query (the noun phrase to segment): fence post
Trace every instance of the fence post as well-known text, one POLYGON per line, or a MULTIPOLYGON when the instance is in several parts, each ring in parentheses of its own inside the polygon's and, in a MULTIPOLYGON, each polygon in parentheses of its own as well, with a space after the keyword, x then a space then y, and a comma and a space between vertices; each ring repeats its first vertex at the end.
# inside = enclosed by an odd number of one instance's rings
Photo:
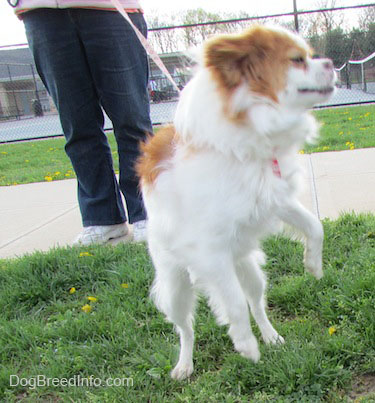
POLYGON ((296 32, 299 32, 299 24, 298 17, 297 4, 297 0, 293 0, 294 16, 294 20, 295 28, 296 32))
POLYGON ((362 90, 365 92, 367 92, 367 85, 365 77, 364 63, 361 63, 361 67, 362 83, 362 90))
MULTIPOLYGON (((14 88, 12 88, 12 92, 15 104, 17 114, 16 116, 17 120, 19 120, 21 115, 18 107, 17 100, 15 93, 14 88)), ((9 77, 9 82, 11 83, 11 87, 13 87, 13 82, 9 64, 7 64, 8 73, 9 77)))
POLYGON ((35 88, 35 94, 36 98, 40 103, 39 91, 38 91, 36 79, 33 65, 31 64, 30 63, 31 73, 32 71, 33 80, 35 88))
POLYGON ((351 81, 351 72, 350 63, 347 63, 347 88, 350 89, 352 88, 351 81))
MULTIPOLYGON (((42 105, 40 100, 38 88, 33 65, 31 63, 30 65, 33 78, 33 80, 35 88, 35 94, 38 106, 40 107, 40 110, 38 116, 42 116, 44 115, 42 105)), ((35 114, 35 109, 34 112, 35 114)))

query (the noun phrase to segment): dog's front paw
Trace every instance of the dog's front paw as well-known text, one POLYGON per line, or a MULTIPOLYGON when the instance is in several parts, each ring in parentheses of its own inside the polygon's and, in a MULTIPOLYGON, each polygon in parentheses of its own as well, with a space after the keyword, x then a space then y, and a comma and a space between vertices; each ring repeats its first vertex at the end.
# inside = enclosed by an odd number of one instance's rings
POLYGON ((319 280, 323 277, 322 260, 321 254, 319 253, 313 253, 307 249, 305 250, 304 259, 304 264, 307 271, 312 274, 315 278, 319 280))
POLYGON ((275 345, 280 344, 284 344, 285 342, 284 338, 281 336, 273 329, 273 331, 268 333, 262 334, 262 337, 265 343, 267 344, 271 344, 275 345))
POLYGON ((171 377, 176 380, 182 380, 188 378, 193 372, 194 366, 192 360, 191 362, 185 363, 178 363, 175 368, 171 371, 171 377))
POLYGON ((260 358, 260 354, 257 341, 256 340, 254 336, 253 336, 249 339, 236 342, 235 343, 235 349, 244 357, 250 359, 254 362, 256 363, 258 362, 260 358))

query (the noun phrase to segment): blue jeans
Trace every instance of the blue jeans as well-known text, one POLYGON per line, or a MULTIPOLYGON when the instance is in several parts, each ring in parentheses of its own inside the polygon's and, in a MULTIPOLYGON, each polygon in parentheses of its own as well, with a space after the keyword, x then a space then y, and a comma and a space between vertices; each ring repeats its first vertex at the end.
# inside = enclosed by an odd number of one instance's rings
MULTIPOLYGON (((148 62, 147 55, 130 25, 118 12, 82 9, 38 9, 24 14, 24 21, 29 44, 33 54, 38 73, 54 101, 59 113, 62 126, 66 139, 65 149, 71 161, 78 180, 78 199, 84 226, 120 224, 127 220, 119 189, 125 196, 129 222, 133 223, 145 219, 146 215, 139 189, 139 184, 134 169, 134 163, 139 154, 139 144, 152 129, 148 93, 148 62), (101 106, 112 121, 118 148, 120 170, 118 183, 114 172, 111 151, 103 129, 104 119, 101 106)), ((135 25, 146 35, 147 29, 142 13, 135 13, 130 16, 135 25)))

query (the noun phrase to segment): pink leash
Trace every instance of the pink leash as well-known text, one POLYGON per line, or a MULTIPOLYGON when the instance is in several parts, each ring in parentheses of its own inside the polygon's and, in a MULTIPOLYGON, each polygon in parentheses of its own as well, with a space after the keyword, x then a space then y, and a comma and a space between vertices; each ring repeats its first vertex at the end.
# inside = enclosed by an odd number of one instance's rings
POLYGON ((166 76, 169 80, 178 93, 180 93, 180 90, 162 61, 159 56, 147 40, 143 35, 133 23, 127 13, 123 8, 118 0, 111 0, 112 4, 115 6, 118 11, 132 27, 141 43, 147 52, 155 63, 166 76))
MULTIPOLYGON (((133 23, 127 13, 123 8, 118 0, 111 0, 112 3, 118 11, 132 27, 144 48, 156 64, 169 80, 178 93, 180 93, 180 90, 162 61, 159 56, 147 40, 143 35, 133 23)), ((278 161, 275 157, 272 161, 272 171, 277 177, 281 178, 281 173, 278 161)))

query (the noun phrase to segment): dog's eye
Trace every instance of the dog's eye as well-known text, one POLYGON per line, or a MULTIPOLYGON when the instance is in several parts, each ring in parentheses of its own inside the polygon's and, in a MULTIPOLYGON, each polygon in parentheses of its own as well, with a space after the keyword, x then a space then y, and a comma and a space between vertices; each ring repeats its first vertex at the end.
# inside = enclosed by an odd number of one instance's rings
POLYGON ((299 64, 305 63, 305 59, 302 57, 295 57, 297 58, 293 58, 290 60, 294 63, 299 64))

